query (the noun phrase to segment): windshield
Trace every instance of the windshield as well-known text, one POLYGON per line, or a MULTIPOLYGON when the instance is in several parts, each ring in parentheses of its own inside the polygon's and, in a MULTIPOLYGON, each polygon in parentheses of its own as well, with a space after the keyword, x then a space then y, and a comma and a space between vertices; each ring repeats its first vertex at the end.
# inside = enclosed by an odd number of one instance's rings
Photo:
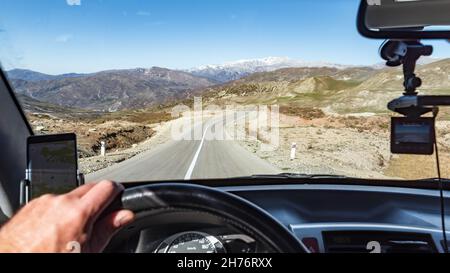
MULTIPOLYGON (((107 178, 122 182, 156 180, 225 178, 265 174, 291 173, 340 175, 363 178, 394 179, 417 179, 437 177, 435 156, 391 155, 389 145, 391 112, 387 110, 386 104, 403 93, 403 76, 401 68, 387 68, 381 61, 377 51, 382 41, 364 39, 357 33, 355 22, 359 0, 314 1, 281 0, 193 0, 115 1, 89 0, 0 0, 0 60, 36 134, 75 132, 78 138, 79 166, 89 181, 107 178)), ((430 43, 436 48, 433 57, 422 58, 416 72, 424 81, 420 94, 450 94, 450 46, 445 43, 430 43)), ((443 176, 450 177, 450 111, 442 108, 438 118, 437 131, 443 176)))

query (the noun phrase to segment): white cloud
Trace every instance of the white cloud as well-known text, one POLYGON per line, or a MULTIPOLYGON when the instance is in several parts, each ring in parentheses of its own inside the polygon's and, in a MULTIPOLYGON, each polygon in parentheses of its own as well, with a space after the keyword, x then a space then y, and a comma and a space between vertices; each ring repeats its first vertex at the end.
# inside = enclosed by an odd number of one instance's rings
POLYGON ((67 4, 71 6, 80 6, 81 4, 81 0, 66 0, 67 4))
POLYGON ((136 14, 139 16, 149 16, 152 14, 150 12, 146 11, 138 11, 136 14))
POLYGON ((65 34, 61 35, 57 37, 56 37, 55 41, 59 43, 66 43, 73 39, 73 35, 69 34, 65 34))

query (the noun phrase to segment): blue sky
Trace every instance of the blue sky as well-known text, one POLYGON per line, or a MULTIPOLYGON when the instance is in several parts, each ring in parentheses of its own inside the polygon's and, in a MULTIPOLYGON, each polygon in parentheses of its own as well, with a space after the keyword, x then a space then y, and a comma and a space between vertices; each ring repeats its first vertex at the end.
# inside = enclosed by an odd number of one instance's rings
MULTIPOLYGON (((53 74, 73 72, 92 72, 109 69, 158 66, 172 68, 187 68, 208 64, 214 64, 243 59, 279 56, 308 61, 323 61, 345 64, 372 64, 380 62, 377 52, 381 41, 365 39, 356 32, 355 22, 358 0, 32 0, 0 0, 0 60, 5 68, 26 68, 53 74)), ((450 57, 450 45, 440 42, 436 49, 436 57, 450 57)))

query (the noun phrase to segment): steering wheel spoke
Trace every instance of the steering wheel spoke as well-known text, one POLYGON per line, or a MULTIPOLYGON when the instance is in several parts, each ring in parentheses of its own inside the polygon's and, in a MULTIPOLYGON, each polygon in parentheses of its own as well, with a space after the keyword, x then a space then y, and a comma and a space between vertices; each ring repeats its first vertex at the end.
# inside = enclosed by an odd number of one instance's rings
MULTIPOLYGON (((284 253, 304 253, 308 251, 304 245, 296 238, 294 234, 269 214, 260 208, 249 202, 232 194, 213 188, 190 184, 177 184, 158 184, 126 189, 120 199, 112 205, 111 209, 114 210, 120 208, 131 210, 136 214, 136 221, 145 219, 151 221, 151 218, 166 213, 170 213, 174 211, 187 210, 208 214, 219 218, 243 233, 248 235, 275 252, 284 253)), ((121 232, 126 232, 126 226, 121 232)))

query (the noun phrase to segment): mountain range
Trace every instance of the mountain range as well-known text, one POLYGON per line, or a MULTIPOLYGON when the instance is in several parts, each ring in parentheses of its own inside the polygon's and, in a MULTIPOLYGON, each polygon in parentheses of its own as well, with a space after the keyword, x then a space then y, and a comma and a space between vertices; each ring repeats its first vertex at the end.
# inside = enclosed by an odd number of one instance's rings
POLYGON ((24 69, 15 69, 6 72, 15 90, 22 98, 29 97, 27 106, 32 105, 28 102, 38 101, 66 107, 110 112, 126 109, 143 108, 162 104, 188 98, 201 92, 204 88, 226 83, 258 73, 278 70, 282 68, 297 67, 326 67, 337 71, 346 67, 340 65, 325 63, 311 63, 280 57, 271 57, 260 59, 235 61, 220 65, 210 65, 188 70, 172 70, 164 68, 155 67, 148 69, 142 68, 104 71, 86 74, 75 73, 52 75, 24 69))
MULTIPOLYGON (((371 67, 351 67, 340 69, 329 67, 303 67, 301 68, 287 68, 269 72, 255 73, 247 77, 218 86, 211 87, 203 94, 208 102, 223 104, 255 104, 270 105, 274 104, 313 108, 320 108, 331 114, 372 113, 388 113, 386 105, 389 101, 403 94, 403 72, 400 67, 378 69, 371 67)), ((417 90, 422 94, 433 95, 450 95, 450 59, 444 59, 416 66, 416 74, 423 80, 423 86, 417 90)))
POLYGON ((134 69, 105 71, 91 74, 74 76, 74 74, 54 76, 50 79, 36 80, 42 75, 29 71, 23 74, 25 79, 20 79, 9 76, 16 93, 27 96, 33 99, 62 106, 112 112, 119 110, 134 108, 143 108, 190 97, 203 88, 217 84, 213 81, 184 72, 171 70, 163 68, 154 67, 149 69, 134 69))
POLYGON ((316 67, 347 68, 348 66, 323 62, 308 62, 292 59, 285 57, 268 57, 266 58, 234 61, 219 65, 207 65, 187 70, 186 71, 194 75, 204 77, 223 83, 237 80, 258 72, 269 72, 284 68, 301 67, 316 67))
MULTIPOLYGON (((401 68, 343 66, 324 63, 306 63, 285 58, 267 58, 263 59, 241 61, 215 66, 206 66, 187 71, 173 70, 158 67, 103 71, 98 73, 82 74, 49 75, 27 70, 16 70, 8 71, 8 76, 20 100, 24 102, 25 108, 31 111, 47 107, 49 112, 56 111, 61 107, 108 112, 130 109, 137 109, 168 104, 184 100, 196 95, 201 95, 215 102, 231 103, 296 104, 300 106, 327 108, 330 112, 344 113, 349 111, 378 112, 385 111, 387 101, 401 94, 403 77, 401 68)), ((421 90, 429 94, 450 93, 450 59, 438 60, 428 59, 417 67, 417 73, 424 81, 421 90)))
POLYGON ((84 74, 72 73, 57 75, 51 75, 34 71, 25 69, 15 69, 7 71, 7 72, 9 79, 14 80, 21 80, 33 82, 38 81, 44 81, 61 79, 68 78, 74 78, 81 77, 89 75, 90 74, 84 74))

